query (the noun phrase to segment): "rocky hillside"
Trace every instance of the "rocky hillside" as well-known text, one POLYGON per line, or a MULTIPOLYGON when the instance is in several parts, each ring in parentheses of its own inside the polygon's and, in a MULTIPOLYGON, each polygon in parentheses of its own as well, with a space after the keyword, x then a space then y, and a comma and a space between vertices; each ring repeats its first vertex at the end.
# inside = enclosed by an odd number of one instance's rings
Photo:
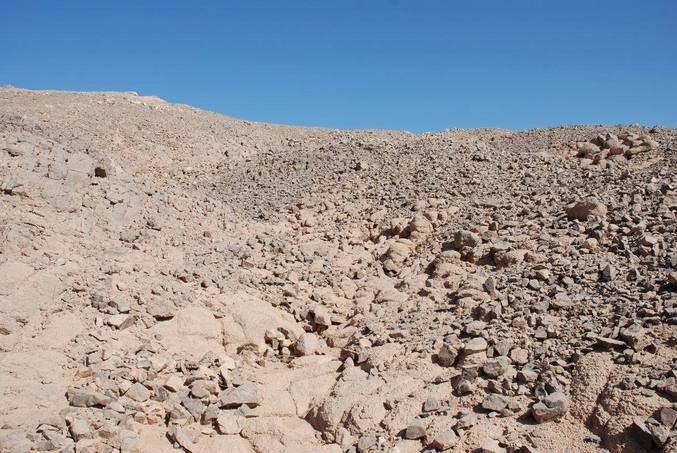
POLYGON ((0 96, 0 452, 49 451, 78 452, 360 452, 628 452, 677 451, 677 130, 664 128, 580 126, 516 132, 497 130, 454 130, 422 135, 384 131, 346 131, 276 126, 241 121, 131 93, 64 93, 2 88, 0 96))

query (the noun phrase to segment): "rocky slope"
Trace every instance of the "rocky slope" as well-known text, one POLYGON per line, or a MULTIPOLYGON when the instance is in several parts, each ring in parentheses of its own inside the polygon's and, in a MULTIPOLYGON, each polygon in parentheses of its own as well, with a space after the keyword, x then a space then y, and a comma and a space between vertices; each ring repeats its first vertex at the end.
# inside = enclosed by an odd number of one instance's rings
POLYGON ((581 126, 528 131, 462 130, 420 135, 382 131, 343 131, 275 126, 241 121, 131 93, 76 93, 27 91, 7 87, 0 94, 0 451, 131 452, 135 451, 324 452, 429 452, 675 451, 677 379, 677 223, 677 130, 664 128, 581 126))

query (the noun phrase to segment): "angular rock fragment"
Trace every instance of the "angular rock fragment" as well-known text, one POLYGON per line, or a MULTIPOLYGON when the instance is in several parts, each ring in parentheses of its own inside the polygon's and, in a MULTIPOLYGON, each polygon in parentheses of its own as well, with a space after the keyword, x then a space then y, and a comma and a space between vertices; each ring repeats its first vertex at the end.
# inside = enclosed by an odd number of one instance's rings
POLYGON ((540 423, 546 422, 563 416, 568 410, 569 404, 568 398, 562 392, 554 392, 545 397, 542 401, 536 403, 532 406, 531 411, 532 415, 537 422, 540 423))
POLYGON ((452 430, 446 430, 436 435, 431 443, 431 447, 435 448, 436 450, 443 451, 448 450, 455 446, 459 442, 459 438, 456 433, 452 430))
POLYGON ((130 388, 125 392, 125 396, 135 401, 139 402, 143 402, 149 399, 152 393, 142 384, 137 382, 137 383, 132 384, 130 388))
POLYGON ((311 333, 304 333, 296 342, 294 346, 296 353, 302 356, 315 354, 320 347, 320 344, 317 336, 311 333))
POLYGON ((226 409, 235 408, 245 405, 252 408, 258 406, 262 401, 262 397, 256 384, 249 382, 244 382, 244 383, 234 388, 222 391, 219 396, 219 402, 221 407, 226 409))
POLYGON ((418 439, 425 437, 426 433, 426 427, 421 420, 415 420, 407 426, 404 436, 407 439, 413 440, 418 439))
POLYGON ((579 220, 583 221, 588 219, 590 217, 606 218, 607 212, 607 207, 600 202, 594 199, 585 199, 575 203, 566 209, 566 213, 570 220, 579 220))

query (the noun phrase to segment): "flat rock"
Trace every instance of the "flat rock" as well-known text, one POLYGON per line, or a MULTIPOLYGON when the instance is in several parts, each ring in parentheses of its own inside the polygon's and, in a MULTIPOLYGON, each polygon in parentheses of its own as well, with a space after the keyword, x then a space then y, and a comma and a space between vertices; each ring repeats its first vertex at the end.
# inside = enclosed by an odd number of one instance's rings
POLYGON ((236 408, 245 405, 249 407, 257 407, 262 401, 262 397, 256 384, 250 382, 246 382, 239 386, 225 390, 219 395, 219 403, 222 408, 236 408))

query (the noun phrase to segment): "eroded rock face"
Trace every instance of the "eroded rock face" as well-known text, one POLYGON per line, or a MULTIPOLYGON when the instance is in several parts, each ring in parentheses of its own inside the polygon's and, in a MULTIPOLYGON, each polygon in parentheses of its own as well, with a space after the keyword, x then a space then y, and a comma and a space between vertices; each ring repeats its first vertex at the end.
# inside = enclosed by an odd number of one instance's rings
POLYGON ((0 451, 146 451, 321 452, 520 451, 637 452, 674 449, 675 347, 677 251, 676 132, 672 129, 569 127, 515 133, 495 130, 455 131, 420 135, 383 131, 335 131, 252 124, 129 93, 39 93, 3 87, 0 99, 0 451))

